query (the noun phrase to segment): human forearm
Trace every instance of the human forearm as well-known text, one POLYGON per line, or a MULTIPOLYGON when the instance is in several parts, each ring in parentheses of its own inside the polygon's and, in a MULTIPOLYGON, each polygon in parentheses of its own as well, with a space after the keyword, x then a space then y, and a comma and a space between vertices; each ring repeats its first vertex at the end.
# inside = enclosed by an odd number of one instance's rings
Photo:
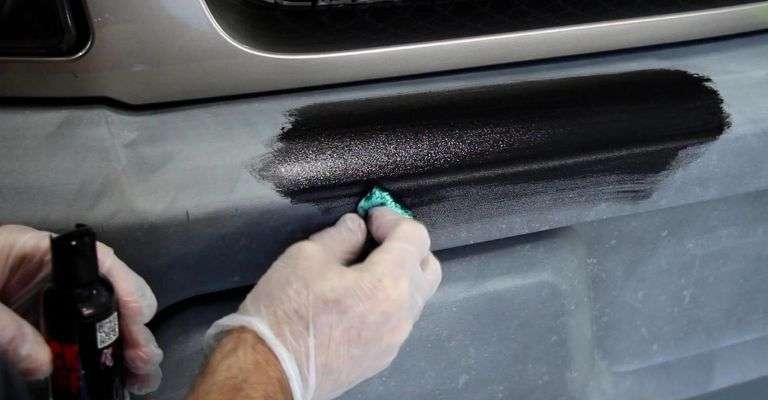
POLYGON ((231 331, 221 340, 210 357, 188 396, 188 400, 231 399, 256 400, 291 400, 291 392, 278 360, 262 339, 254 332, 245 328, 239 328, 231 331))
POLYGON ((253 355, 253 348, 241 352, 239 340, 220 344, 193 392, 192 400, 204 400, 232 396, 254 400, 288 400, 289 387, 293 400, 330 400, 338 397, 347 390, 386 368, 396 356, 427 301, 436 290, 441 278, 440 263, 429 250, 430 242, 426 227, 393 211, 381 207, 370 211, 368 225, 358 214, 347 214, 334 224, 289 247, 272 265, 251 291, 236 312, 216 321, 206 333, 207 343, 213 342, 227 331, 246 328, 265 338, 269 347, 259 340, 263 355, 253 355), (364 248, 368 231, 379 246, 366 254, 364 248), (276 386, 275 375, 266 376, 265 369, 285 372, 284 379, 276 386), (263 364, 265 350, 271 350, 268 365, 263 364))

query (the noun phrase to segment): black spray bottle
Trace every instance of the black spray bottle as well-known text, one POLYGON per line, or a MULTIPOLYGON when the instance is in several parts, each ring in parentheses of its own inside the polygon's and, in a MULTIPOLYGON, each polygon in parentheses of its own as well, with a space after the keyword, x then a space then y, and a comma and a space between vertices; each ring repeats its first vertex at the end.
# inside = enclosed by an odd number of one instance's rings
POLYGON ((123 375, 122 344, 119 332, 118 309, 112 285, 99 274, 96 250, 96 239, 94 231, 85 225, 78 224, 74 230, 51 239, 52 269, 52 282, 45 292, 43 302, 44 331, 53 356, 53 370, 50 380, 51 399, 56 400, 121 400, 125 398, 123 375))

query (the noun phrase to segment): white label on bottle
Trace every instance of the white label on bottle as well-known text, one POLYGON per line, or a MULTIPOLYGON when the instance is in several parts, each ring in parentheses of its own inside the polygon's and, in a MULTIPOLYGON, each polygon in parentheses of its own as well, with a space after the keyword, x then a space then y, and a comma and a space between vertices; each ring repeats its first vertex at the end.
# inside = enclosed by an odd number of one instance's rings
POLYGON ((113 343, 119 337, 118 317, 116 312, 107 318, 97 323, 96 324, 97 347, 101 349, 113 343))

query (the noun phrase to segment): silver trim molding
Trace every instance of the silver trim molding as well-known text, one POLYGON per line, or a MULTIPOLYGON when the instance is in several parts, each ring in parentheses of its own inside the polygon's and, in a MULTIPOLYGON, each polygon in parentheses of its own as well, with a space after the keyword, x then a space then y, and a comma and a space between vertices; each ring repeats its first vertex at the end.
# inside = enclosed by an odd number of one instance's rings
POLYGON ((745 5, 694 12, 522 32, 398 46, 319 54, 282 54, 265 52, 245 46, 232 39, 216 24, 203 0, 180 7, 176 0, 138 0, 131 2, 90 1, 88 7, 92 17, 94 41, 89 52, 77 60, 58 63, 32 63, 21 61, 0 61, 0 96, 106 96, 129 103, 138 104, 259 92, 433 72, 653 45, 754 31, 768 28, 768 1, 745 5))

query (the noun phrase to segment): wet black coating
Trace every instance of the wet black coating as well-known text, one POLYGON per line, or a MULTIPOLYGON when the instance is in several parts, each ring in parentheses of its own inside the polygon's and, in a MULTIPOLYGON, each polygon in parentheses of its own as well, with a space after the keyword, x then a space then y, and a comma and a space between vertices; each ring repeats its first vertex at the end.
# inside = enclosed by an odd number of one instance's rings
POLYGON ((625 73, 517 83, 433 93, 413 94, 307 106, 292 113, 292 124, 279 135, 273 151, 250 168, 252 173, 273 183, 277 191, 295 201, 314 203, 338 213, 352 210, 356 201, 374 183, 384 185, 422 218, 435 223, 492 217, 495 211, 513 212, 520 209, 561 207, 581 202, 635 201, 647 198, 683 149, 716 139, 729 125, 720 97, 705 77, 675 70, 645 70, 625 73))

